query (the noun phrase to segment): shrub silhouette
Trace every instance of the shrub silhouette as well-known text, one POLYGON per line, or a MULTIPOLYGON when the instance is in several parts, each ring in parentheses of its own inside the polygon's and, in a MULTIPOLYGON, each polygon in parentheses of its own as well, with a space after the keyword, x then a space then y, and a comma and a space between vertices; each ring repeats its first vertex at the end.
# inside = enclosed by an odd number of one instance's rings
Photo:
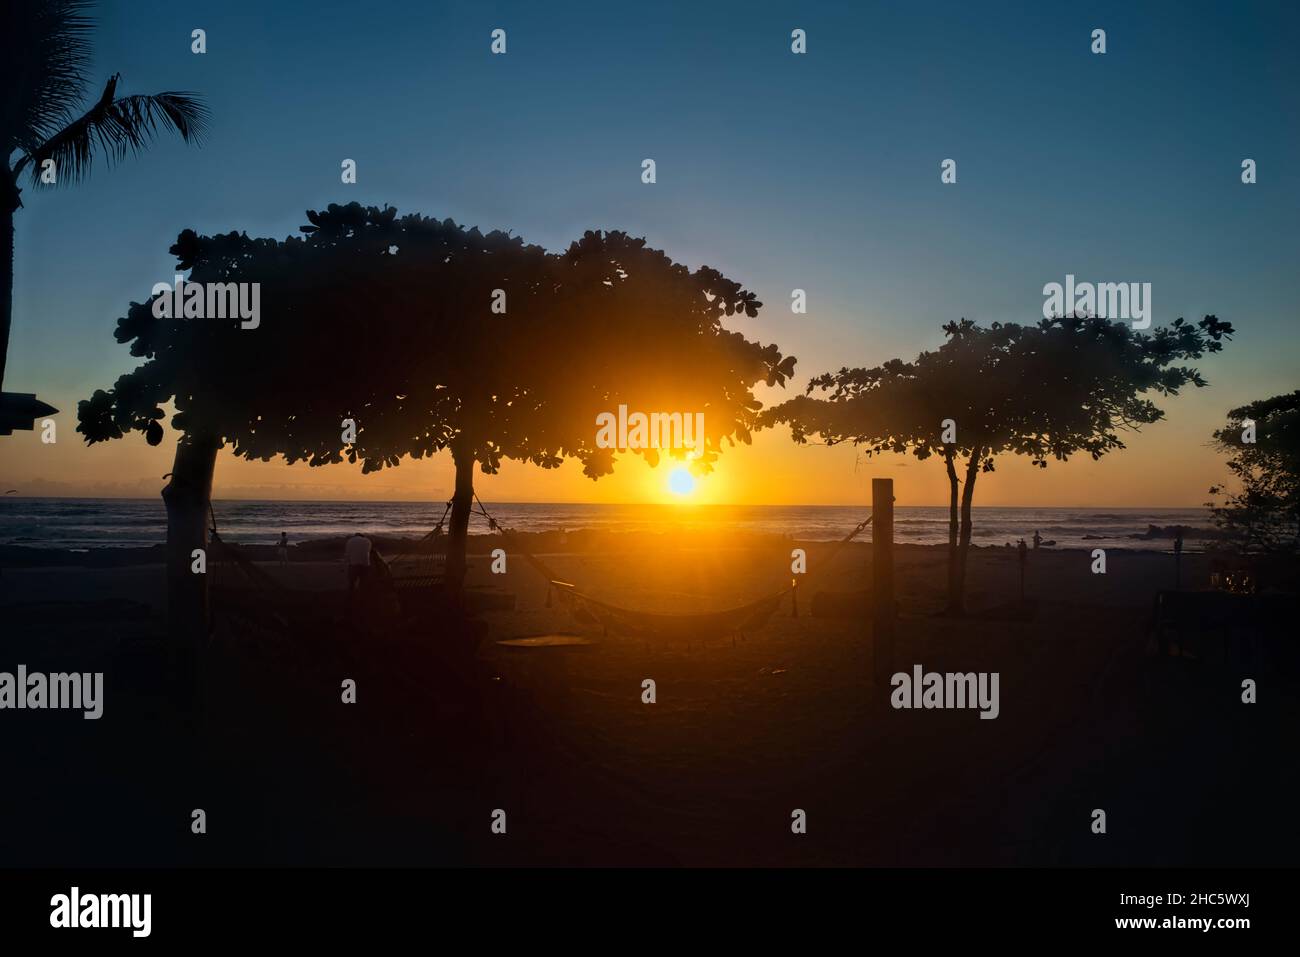
POLYGON ((1247 404, 1229 411, 1227 425, 1214 433, 1215 444, 1232 455, 1226 465, 1239 485, 1231 493, 1224 485, 1210 488, 1211 495, 1224 497, 1220 503, 1211 502, 1217 524, 1227 532, 1231 541, 1247 553, 1300 553, 1300 390, 1247 404), (1253 441, 1247 442, 1243 437, 1247 422, 1253 423, 1253 441))

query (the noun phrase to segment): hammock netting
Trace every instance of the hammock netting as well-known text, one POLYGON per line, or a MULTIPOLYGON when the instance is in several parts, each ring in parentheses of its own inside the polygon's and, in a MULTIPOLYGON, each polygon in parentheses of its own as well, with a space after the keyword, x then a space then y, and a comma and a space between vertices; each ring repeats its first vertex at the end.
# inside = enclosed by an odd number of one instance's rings
MULTIPOLYGON (((603 629, 606 634, 666 638, 694 638, 741 634, 761 628, 796 586, 791 585, 746 604, 714 612, 666 614, 622 607, 592 596, 562 578, 520 543, 519 537, 492 517, 475 496, 479 514, 488 520, 490 528, 509 542, 510 549, 525 559, 548 583, 548 606, 553 593, 578 623, 603 629)), ((282 631, 291 619, 327 617, 333 603, 325 592, 291 589, 243 554, 237 546, 223 541, 218 535, 214 516, 209 549, 214 566, 213 588, 224 605, 234 600, 233 617, 282 631)), ((372 568, 383 592, 395 598, 396 611, 426 610, 431 602, 441 598, 448 535, 442 529, 451 506, 449 502, 442 520, 412 548, 387 562, 375 552, 372 568)), ((870 516, 837 542, 819 564, 823 571, 834 557, 871 523, 870 516)))

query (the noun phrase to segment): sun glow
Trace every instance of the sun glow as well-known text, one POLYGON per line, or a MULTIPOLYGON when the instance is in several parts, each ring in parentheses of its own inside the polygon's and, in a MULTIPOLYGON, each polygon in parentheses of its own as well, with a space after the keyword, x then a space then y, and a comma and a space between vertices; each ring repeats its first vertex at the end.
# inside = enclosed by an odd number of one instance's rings
POLYGON ((676 496, 683 497, 690 495, 695 489, 696 483, 688 468, 680 465, 671 471, 668 478, 668 487, 670 492, 676 496))

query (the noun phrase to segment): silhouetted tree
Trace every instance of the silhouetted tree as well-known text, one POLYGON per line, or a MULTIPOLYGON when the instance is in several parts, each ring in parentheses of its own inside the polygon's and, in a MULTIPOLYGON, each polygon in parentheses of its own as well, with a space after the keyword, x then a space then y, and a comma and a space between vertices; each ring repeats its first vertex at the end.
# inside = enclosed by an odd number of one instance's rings
POLYGON ((813 379, 805 396, 788 401, 763 414, 764 424, 788 423, 796 442, 818 434, 830 445, 849 440, 873 453, 910 451, 920 459, 938 454, 944 459, 950 483, 949 611, 962 613, 967 559, 972 535, 972 502, 978 474, 993 471, 998 454, 1026 454, 1039 468, 1082 452, 1096 459, 1125 445, 1119 434, 1160 420, 1164 414, 1145 394, 1176 395, 1183 386, 1207 384, 1196 370, 1176 363, 1220 350, 1233 327, 1209 315, 1194 326, 1181 319, 1148 335, 1097 317, 1049 318, 1030 326, 995 323, 985 329, 968 320, 944 325, 947 341, 936 351, 923 353, 911 364, 896 359, 872 369, 845 369, 813 379), (945 444, 943 421, 950 418, 955 426, 955 440, 945 444), (959 506, 957 462, 964 462, 959 506), (811 398, 814 391, 830 392, 829 399, 811 398))
POLYGON ((168 606, 172 629, 178 641, 198 641, 206 630, 206 577, 190 574, 192 549, 207 547, 208 512, 217 451, 228 442, 239 456, 266 458, 282 451, 292 462, 340 447, 340 413, 357 394, 346 388, 365 384, 344 372, 348 344, 340 337, 349 327, 335 308, 342 296, 354 294, 344 258, 294 237, 281 243, 234 233, 204 238, 187 229, 170 250, 193 284, 239 282, 259 284, 260 307, 257 328, 242 328, 238 314, 223 318, 155 315, 156 296, 130 305, 114 333, 143 364, 118 378, 110 391, 98 390, 78 406, 79 430, 91 444, 140 431, 152 446, 163 442, 167 403, 174 405, 171 425, 180 432, 169 482, 162 492, 168 518, 168 606), (325 437, 332 420, 332 443, 325 437))
MULTIPOLYGON (((617 450, 597 447, 596 416, 625 404, 633 410, 705 413, 704 445, 690 461, 696 470, 710 469, 722 442, 747 441, 761 405, 750 390, 758 381, 783 384, 795 360, 722 327, 724 316, 757 314, 755 297, 710 268, 691 271, 623 233, 590 232, 563 253, 552 254, 501 231, 484 234, 451 222, 352 204, 309 213, 304 237, 281 242, 233 233, 209 238, 183 232, 172 249, 192 283, 258 282, 262 293, 258 328, 241 330, 239 320, 157 318, 151 301, 132 304, 115 336, 146 362, 79 405, 80 430, 91 443, 142 430, 151 443, 161 442, 165 403, 175 402, 172 425, 183 432, 166 498, 178 602, 194 608, 188 553, 202 544, 216 450, 226 444, 238 456, 325 464, 361 460, 365 473, 448 449, 456 467, 447 579, 453 594, 461 588, 475 464, 490 475, 506 457, 554 469, 566 458, 578 459, 593 479, 612 470, 617 450), (356 441, 344 444, 342 422, 356 422, 356 441)), ((659 455, 650 448, 639 452, 653 463, 659 455)))
POLYGON ((820 435, 829 445, 851 440, 869 455, 910 452, 920 461, 937 455, 944 463, 950 486, 948 572, 950 596, 957 596, 960 485, 956 465, 959 456, 972 450, 961 442, 965 430, 955 432, 958 442, 944 443, 942 422, 947 419, 961 421, 973 417, 969 404, 973 396, 968 384, 979 368, 970 343, 983 330, 960 326, 960 337, 941 350, 923 352, 913 363, 894 359, 872 369, 844 369, 838 374, 825 374, 812 380, 807 389, 829 391, 830 401, 806 395, 792 398, 764 415, 766 423, 789 422, 795 441, 803 442, 811 435, 820 435))
MULTIPOLYGON (((453 592, 461 586, 475 465, 492 475, 507 458, 555 469, 566 457, 578 460, 593 480, 613 470, 617 450, 597 447, 597 415, 619 411, 704 413, 704 435, 690 462, 695 471, 709 471, 723 443, 748 442, 760 404, 751 391, 756 383, 783 384, 795 365, 773 345, 761 345, 723 327, 722 319, 738 314, 754 317, 760 305, 752 294, 707 266, 693 271, 622 232, 588 232, 562 253, 542 255, 535 247, 520 247, 508 258, 497 255, 458 269, 455 297, 445 296, 439 274, 457 270, 455 262, 443 265, 442 237, 447 225, 422 220, 404 225, 404 235, 394 240, 407 273, 398 286, 410 299, 403 308, 430 318, 414 330, 415 341, 382 367, 382 375, 401 386, 402 401, 369 410, 355 450, 370 469, 392 463, 395 453, 418 455, 449 448, 456 468, 446 577, 453 592), (494 288, 506 294, 505 315, 489 313, 494 288), (440 356, 439 375, 429 375, 424 356, 440 356)), ((657 464, 657 449, 632 450, 657 464)), ((689 451, 675 448, 667 454, 686 459, 689 451)))
POLYGON ((179 92, 124 96, 116 95, 120 74, 110 77, 94 105, 79 116, 77 110, 85 95, 91 58, 90 36, 94 23, 86 14, 93 4, 80 0, 27 0, 6 4, 0 27, 0 140, 4 158, 0 200, 0 383, 3 387, 12 316, 14 213, 21 207, 19 179, 26 172, 34 186, 72 184, 85 177, 97 155, 114 162, 145 149, 161 130, 173 130, 187 142, 197 142, 205 130, 209 113, 194 94, 179 92), (48 168, 54 176, 53 184, 42 177, 48 168))
POLYGON ((1232 454, 1227 465, 1239 485, 1234 491, 1222 486, 1211 487, 1210 494, 1223 497, 1222 502, 1211 502, 1216 522, 1243 551, 1254 553, 1300 553, 1300 390, 1251 403, 1229 411, 1227 426, 1213 433, 1217 446, 1232 454))

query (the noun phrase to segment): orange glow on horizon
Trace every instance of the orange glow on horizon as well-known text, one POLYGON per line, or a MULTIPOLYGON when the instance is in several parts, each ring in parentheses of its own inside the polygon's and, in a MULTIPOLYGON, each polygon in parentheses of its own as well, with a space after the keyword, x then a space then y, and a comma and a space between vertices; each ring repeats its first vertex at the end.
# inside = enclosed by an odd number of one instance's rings
MULTIPOLYGON (((849 505, 869 502, 871 477, 893 477, 900 505, 945 505, 948 485, 942 463, 900 455, 869 457, 851 446, 797 445, 779 430, 755 434, 753 445, 726 446, 708 474, 691 474, 695 484, 689 494, 674 494, 670 477, 687 463, 667 456, 652 468, 637 454, 619 454, 614 472, 593 482, 575 461, 550 470, 506 460, 496 475, 475 474, 474 487, 484 502, 717 505, 849 505)), ((975 506, 1192 507, 1205 503, 1208 486, 1228 479, 1224 458, 1206 441, 1225 398, 1193 394, 1169 406, 1169 419, 1125 437, 1128 447, 1096 462, 1080 457, 1039 470, 1012 456, 999 457, 996 471, 979 477, 975 506)), ((67 415, 60 416, 60 442, 44 446, 37 431, 6 436, 0 463, 0 482, 26 496, 157 498, 173 465, 174 440, 152 448, 137 435, 88 447, 72 437, 67 415)), ((222 452, 214 475, 214 497, 222 499, 445 502, 455 480, 449 455, 437 455, 363 476, 358 464, 313 468, 276 462, 250 462, 222 452)))

